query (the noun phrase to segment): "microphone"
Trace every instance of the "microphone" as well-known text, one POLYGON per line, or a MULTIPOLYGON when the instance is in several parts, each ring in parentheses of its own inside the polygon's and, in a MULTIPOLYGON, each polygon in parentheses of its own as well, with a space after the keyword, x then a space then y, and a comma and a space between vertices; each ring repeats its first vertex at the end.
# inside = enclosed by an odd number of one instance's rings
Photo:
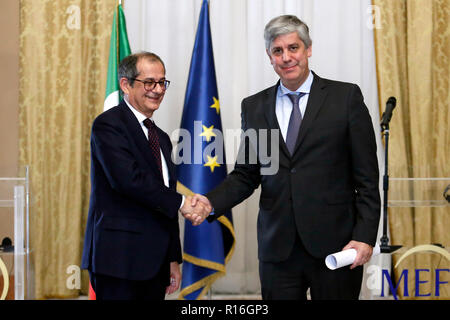
POLYGON ((12 242, 10 238, 6 237, 5 237, 2 241, 0 245, 0 251, 5 252, 10 252, 14 250, 14 245, 13 247, 12 242))
POLYGON ((382 128, 386 128, 388 125, 391 119, 393 111, 396 105, 396 99, 395 97, 391 97, 387 100, 386 104, 386 108, 385 111, 382 116, 381 125, 382 128))
POLYGON ((450 183, 445 189, 443 195, 446 200, 450 203, 450 183))

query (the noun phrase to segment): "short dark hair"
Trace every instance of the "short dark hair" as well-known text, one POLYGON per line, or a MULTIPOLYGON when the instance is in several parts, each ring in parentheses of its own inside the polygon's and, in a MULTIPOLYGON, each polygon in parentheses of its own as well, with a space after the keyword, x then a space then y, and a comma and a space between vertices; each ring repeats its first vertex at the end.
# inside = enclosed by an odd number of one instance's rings
MULTIPOLYGON (((121 78, 126 78, 130 84, 130 86, 134 86, 134 79, 138 77, 139 73, 137 69, 137 63, 142 59, 147 59, 153 62, 160 62, 164 68, 164 72, 166 71, 164 63, 160 57, 154 53, 148 52, 143 51, 138 53, 131 54, 127 56, 120 62, 118 70, 118 77, 119 83, 121 78)), ((120 90, 122 95, 124 94, 120 88, 120 90)))

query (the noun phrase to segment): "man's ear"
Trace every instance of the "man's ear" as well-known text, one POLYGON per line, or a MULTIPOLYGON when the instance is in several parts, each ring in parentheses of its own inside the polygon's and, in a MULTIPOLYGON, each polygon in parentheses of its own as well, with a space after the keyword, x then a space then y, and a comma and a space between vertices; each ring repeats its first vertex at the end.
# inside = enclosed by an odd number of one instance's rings
POLYGON ((272 59, 269 49, 266 49, 266 52, 269 58, 271 64, 273 65, 272 60, 272 59))
POLYGON ((312 55, 312 45, 310 45, 307 49, 307 55, 309 59, 312 55))
POLYGON ((123 94, 127 94, 129 93, 128 86, 129 88, 129 83, 127 78, 123 77, 122 77, 119 82, 119 83, 121 90, 125 93, 123 94))

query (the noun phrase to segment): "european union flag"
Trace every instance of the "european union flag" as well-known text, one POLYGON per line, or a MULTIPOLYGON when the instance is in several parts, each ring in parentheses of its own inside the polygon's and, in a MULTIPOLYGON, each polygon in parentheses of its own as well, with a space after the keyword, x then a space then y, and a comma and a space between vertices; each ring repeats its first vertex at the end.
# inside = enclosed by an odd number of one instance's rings
MULTIPOLYGON (((220 108, 215 71, 209 20, 208 1, 204 0, 202 5, 193 52, 185 98, 178 148, 178 155, 182 161, 177 167, 178 179, 178 191, 186 195, 190 195, 194 193, 205 194, 219 184, 227 176, 220 112, 220 108)), ((180 298, 192 300, 202 298, 217 278, 225 274, 225 266, 230 259, 234 250, 235 239, 231 211, 211 223, 205 222, 195 227, 187 220, 185 224, 182 278, 180 298)))

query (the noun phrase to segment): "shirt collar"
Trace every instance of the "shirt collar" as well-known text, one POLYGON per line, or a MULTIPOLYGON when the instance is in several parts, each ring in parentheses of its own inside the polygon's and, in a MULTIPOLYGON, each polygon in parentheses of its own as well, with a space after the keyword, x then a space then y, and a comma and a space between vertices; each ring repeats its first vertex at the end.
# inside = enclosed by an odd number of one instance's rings
MULTIPOLYGON (((125 94, 124 99, 124 100, 129 108, 133 113, 139 122, 141 125, 146 118, 147 120, 147 117, 140 112, 131 105, 128 100, 128 98, 125 94)), ((154 119, 150 118, 152 121, 153 123, 153 120, 154 119)))
POLYGON ((308 93, 309 95, 314 76, 310 70, 309 73, 308 77, 301 86, 294 91, 292 91, 287 88, 283 85, 281 81, 280 82, 279 90, 278 91, 278 95, 281 96, 295 92, 301 93, 299 92, 308 93))

